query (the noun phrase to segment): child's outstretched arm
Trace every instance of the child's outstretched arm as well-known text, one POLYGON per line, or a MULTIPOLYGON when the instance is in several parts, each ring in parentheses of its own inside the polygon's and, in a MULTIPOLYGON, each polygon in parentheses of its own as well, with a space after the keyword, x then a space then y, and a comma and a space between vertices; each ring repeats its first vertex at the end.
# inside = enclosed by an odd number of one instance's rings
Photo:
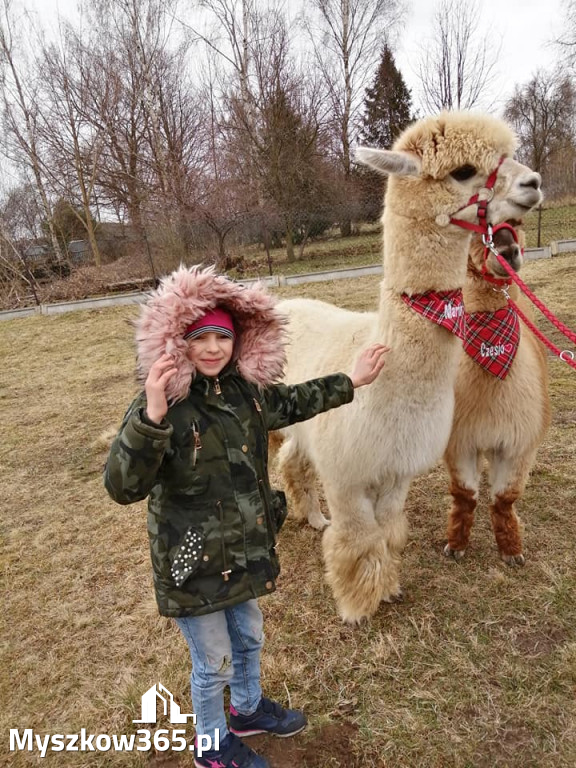
POLYGON ((352 402, 355 388, 368 384, 374 381, 384 366, 388 348, 380 344, 374 344, 363 351, 359 356, 349 376, 343 373, 334 374, 291 386, 282 384, 270 387, 264 391, 267 408, 267 427, 271 430, 282 428, 299 421, 304 421, 328 410, 352 402))

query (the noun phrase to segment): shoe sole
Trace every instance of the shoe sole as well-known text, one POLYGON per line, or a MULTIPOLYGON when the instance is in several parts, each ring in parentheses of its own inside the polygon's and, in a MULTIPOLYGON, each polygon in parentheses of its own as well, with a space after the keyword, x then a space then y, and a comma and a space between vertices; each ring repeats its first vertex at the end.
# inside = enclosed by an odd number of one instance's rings
POLYGON ((234 733, 236 735, 241 738, 255 735, 266 734, 281 738, 287 738, 296 735, 301 732, 305 729, 307 724, 306 724, 296 730, 292 731, 288 733, 275 733, 277 732, 262 729, 242 731, 229 728, 230 732, 234 733))

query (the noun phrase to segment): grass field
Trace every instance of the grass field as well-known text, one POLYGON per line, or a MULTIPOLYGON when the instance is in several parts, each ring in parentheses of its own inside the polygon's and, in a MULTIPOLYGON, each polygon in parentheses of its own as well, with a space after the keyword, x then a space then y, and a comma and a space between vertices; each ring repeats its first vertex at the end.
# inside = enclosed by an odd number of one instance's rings
MULTIPOLYGON (((282 574, 277 593, 262 601, 267 637, 263 658, 263 684, 268 695, 306 709, 311 723, 306 733, 282 743, 257 737, 258 748, 279 768, 380 768, 573 768, 576 763, 576 497, 576 373, 558 361, 550 361, 553 421, 519 510, 524 523, 526 568, 513 570, 500 563, 489 527, 485 492, 469 552, 461 565, 442 557, 447 496, 446 476, 441 466, 414 482, 406 506, 412 530, 403 561, 404 604, 383 606, 371 621, 358 629, 341 625, 322 573, 320 534, 289 519, 281 537, 282 574)), ((6 321, 0 324, 2 439, 0 443, 4 601, 0 674, 2 742, 0 764, 18 766, 44 764, 37 751, 8 753, 8 730, 31 728, 39 735, 59 733, 135 734, 141 694, 159 680, 173 693, 185 712, 190 712, 188 651, 174 624, 158 616, 153 598, 143 503, 118 507, 104 493, 101 476, 110 428, 116 426, 135 391, 132 319, 135 307, 6 321)), ((576 253, 525 265, 523 276, 572 328, 576 325, 576 253)), ((191 754, 133 753, 48 753, 47 765, 191 767, 191 754)), ((286 288, 282 295, 311 295, 354 309, 375 308, 379 286, 376 277, 286 288)))

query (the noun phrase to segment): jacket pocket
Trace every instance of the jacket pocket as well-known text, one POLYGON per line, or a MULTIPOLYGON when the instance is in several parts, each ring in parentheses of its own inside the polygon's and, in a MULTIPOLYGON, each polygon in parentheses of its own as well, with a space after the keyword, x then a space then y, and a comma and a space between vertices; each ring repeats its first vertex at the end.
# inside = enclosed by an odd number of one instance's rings
POLYGON ((204 548, 204 534, 198 527, 190 527, 186 532, 181 543, 176 551, 171 564, 171 574, 177 587, 181 587, 188 578, 195 573, 202 562, 202 556, 204 548))
POLYGON ((285 493, 279 490, 272 489, 271 492, 271 507, 273 522, 277 533, 279 532, 285 521, 288 514, 286 497, 285 493))

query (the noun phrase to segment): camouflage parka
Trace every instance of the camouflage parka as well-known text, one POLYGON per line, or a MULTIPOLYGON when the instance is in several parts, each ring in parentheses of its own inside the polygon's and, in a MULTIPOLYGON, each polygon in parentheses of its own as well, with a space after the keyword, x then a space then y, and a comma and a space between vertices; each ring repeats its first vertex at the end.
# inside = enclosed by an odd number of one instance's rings
POLYGON ((145 417, 146 395, 142 392, 129 407, 111 448, 105 471, 105 487, 117 503, 128 504, 148 497, 148 530, 156 597, 160 613, 167 616, 202 615, 275 591, 279 565, 275 549, 277 534, 287 514, 284 493, 271 489, 268 474, 268 431, 284 427, 352 401, 354 388, 348 376, 340 373, 292 386, 269 381, 281 373, 284 361, 284 320, 274 311, 274 300, 260 285, 245 288, 208 270, 182 269, 165 279, 142 310, 137 326, 139 374, 144 381, 151 364, 166 351, 174 355, 178 372, 168 393, 170 406, 163 424, 155 425, 145 417), (181 339, 183 328, 218 304, 233 313, 236 329, 235 356, 217 378, 204 377, 192 368, 181 339))

